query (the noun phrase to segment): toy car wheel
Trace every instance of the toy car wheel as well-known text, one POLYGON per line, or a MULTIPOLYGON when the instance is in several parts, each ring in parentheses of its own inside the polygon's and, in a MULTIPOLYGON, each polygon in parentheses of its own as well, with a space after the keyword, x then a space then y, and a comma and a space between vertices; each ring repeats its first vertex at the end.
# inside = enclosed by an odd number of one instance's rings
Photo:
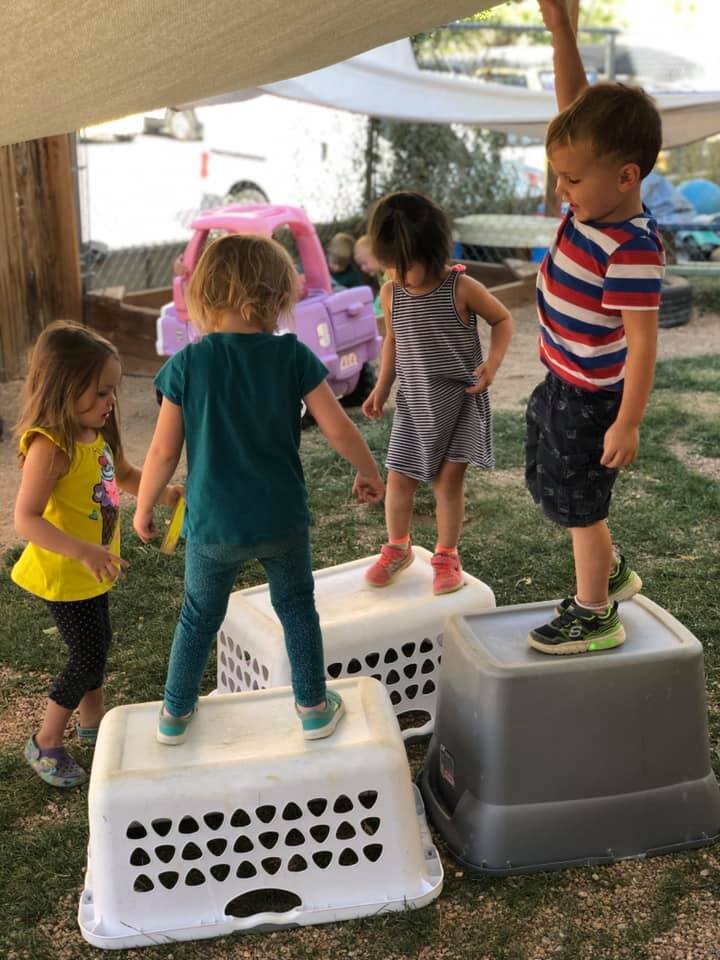
POLYGON ((671 276, 664 279, 662 285, 659 313, 659 325, 662 329, 687 324, 691 317, 693 304, 692 288, 687 278, 671 276))
POLYGON ((261 204, 268 203, 269 199, 262 189, 254 183, 246 182, 241 182, 233 185, 229 191, 226 199, 226 203, 245 204, 257 203, 261 204))
POLYGON ((700 247, 694 237, 690 235, 684 235, 679 241, 679 246, 690 260, 701 260, 705 258, 700 247))
POLYGON ((360 406, 366 400, 376 383, 376 373, 373 365, 369 363, 365 363, 361 369, 355 389, 341 399, 342 405, 351 407, 360 406))

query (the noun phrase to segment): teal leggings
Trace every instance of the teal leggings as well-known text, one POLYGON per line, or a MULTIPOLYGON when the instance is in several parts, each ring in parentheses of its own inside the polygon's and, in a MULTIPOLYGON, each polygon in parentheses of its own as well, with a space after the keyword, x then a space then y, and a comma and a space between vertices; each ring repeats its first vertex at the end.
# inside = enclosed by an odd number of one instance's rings
POLYGON ((171 650, 165 693, 165 708, 176 717, 191 712, 196 702, 211 646, 224 619, 230 594, 243 564, 251 559, 258 559, 266 572, 272 605, 283 627, 296 703, 311 707, 325 700, 325 677, 321 630, 314 600, 314 585, 308 534, 304 533, 288 540, 244 546, 186 543, 185 595, 171 650))

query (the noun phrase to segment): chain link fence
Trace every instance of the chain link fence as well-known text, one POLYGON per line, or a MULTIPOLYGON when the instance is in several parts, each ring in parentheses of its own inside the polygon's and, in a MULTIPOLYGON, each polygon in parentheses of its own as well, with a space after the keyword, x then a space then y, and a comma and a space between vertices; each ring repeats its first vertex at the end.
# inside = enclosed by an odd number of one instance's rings
MULTIPOLYGON (((539 263, 557 231, 558 219, 535 216, 492 214, 479 214, 457 218, 454 222, 455 247, 452 255, 457 259, 500 265, 509 259, 539 263)), ((180 240, 170 243, 141 245, 111 250, 98 243, 85 244, 82 255, 82 270, 86 290, 96 292, 122 289, 125 293, 167 287, 172 285, 174 260, 184 252, 187 240, 180 240)), ((674 231, 664 229, 662 233, 668 264, 674 266, 669 272, 690 277, 720 278, 720 263, 714 255, 708 263, 686 263, 687 257, 677 257, 674 231)), ((325 250, 335 233, 342 232, 357 237, 364 232, 366 225, 360 218, 315 225, 322 246, 325 250)), ((289 231, 281 231, 277 239, 285 245, 300 267, 296 249, 289 231)))
MULTIPOLYGON (((81 266, 85 289, 89 291, 98 291, 121 288, 128 292, 166 287, 171 285, 173 277, 173 263, 182 254, 190 238, 189 233, 187 239, 158 244, 146 244, 115 249, 109 249, 106 245, 91 241, 83 245, 81 256, 81 266)), ((346 220, 316 224, 316 230, 322 246, 326 248, 334 235, 339 232, 347 232, 356 237, 362 235, 365 225, 359 217, 346 220)), ((278 239, 288 247, 291 253, 295 253, 291 238, 279 235, 278 239)))
POLYGON ((86 244, 81 256, 82 268, 85 290, 96 291, 122 288, 126 291, 137 291, 170 286, 172 282, 174 260, 185 250, 186 240, 171 243, 135 246, 110 250, 97 243, 86 244))
MULTIPOLYGON (((551 240, 558 222, 540 217, 496 214, 485 214, 459 218, 454 223, 455 247, 453 254, 457 259, 476 260, 488 263, 501 263, 508 258, 531 260, 538 259, 551 240)), ((140 245, 111 250, 101 244, 93 242, 83 245, 82 268, 86 291, 98 291, 122 288, 127 292, 167 287, 172 284, 174 260, 185 250, 187 239, 169 243, 140 245)), ((367 226, 361 218, 316 224, 319 239, 325 250, 334 235, 340 231, 358 238, 367 226)), ((296 253, 291 238, 281 235, 277 238, 287 246, 292 255, 296 253)))

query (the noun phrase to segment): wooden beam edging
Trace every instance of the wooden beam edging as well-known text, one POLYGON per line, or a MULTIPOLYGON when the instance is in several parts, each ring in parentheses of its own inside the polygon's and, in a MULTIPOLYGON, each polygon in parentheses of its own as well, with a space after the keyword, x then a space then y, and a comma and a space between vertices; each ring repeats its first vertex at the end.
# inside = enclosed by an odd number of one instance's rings
POLYGON ((530 274, 522 280, 500 285, 490 289, 491 294, 496 297, 510 310, 527 305, 535 301, 536 275, 530 274))

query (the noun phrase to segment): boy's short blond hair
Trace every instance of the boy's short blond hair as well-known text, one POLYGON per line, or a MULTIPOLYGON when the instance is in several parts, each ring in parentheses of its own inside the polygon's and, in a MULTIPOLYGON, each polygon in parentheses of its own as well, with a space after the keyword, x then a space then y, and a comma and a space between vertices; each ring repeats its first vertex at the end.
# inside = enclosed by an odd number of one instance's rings
POLYGON ((370 238, 368 234, 363 234, 355 240, 354 249, 354 254, 361 250, 366 250, 372 254, 372 246, 370 238))
POLYGON ((348 233, 341 232, 335 234, 330 241, 328 249, 334 254, 352 259, 355 240, 353 236, 348 233))
POLYGON ((607 82, 589 86, 564 110, 551 121, 547 131, 545 144, 548 152, 556 145, 568 145, 584 140, 590 141, 599 157, 613 157, 622 162, 637 163, 642 179, 652 171, 662 144, 662 128, 660 115, 652 98, 639 87, 607 82))
POLYGON ((215 240, 206 247, 192 275, 186 291, 186 300, 191 320, 204 334, 217 330, 221 314, 225 311, 237 312, 247 323, 257 322, 267 333, 276 329, 278 316, 289 311, 297 299, 297 275, 292 261, 286 250, 276 241, 266 237, 251 235, 228 235, 215 240))
POLYGON ((346 270, 352 265, 354 253, 354 247, 355 241, 353 236, 347 233, 340 232, 334 235, 330 241, 327 252, 328 259, 331 271, 336 272, 346 270))

